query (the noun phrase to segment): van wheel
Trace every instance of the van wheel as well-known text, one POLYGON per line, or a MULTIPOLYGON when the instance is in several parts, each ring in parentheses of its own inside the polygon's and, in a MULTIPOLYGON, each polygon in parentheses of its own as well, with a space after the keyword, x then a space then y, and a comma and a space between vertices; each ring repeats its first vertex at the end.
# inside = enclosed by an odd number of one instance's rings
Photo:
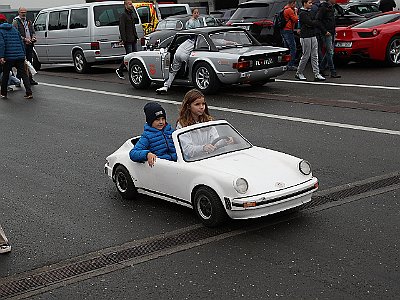
POLYGON ((208 227, 214 227, 219 225, 223 223, 228 217, 220 198, 215 191, 208 187, 202 186, 195 192, 193 203, 193 207, 197 215, 201 220, 204 225, 208 227))
POLYGON ((32 64, 36 71, 39 71, 41 68, 41 64, 38 59, 36 52, 34 52, 33 55, 33 62, 32 64))
POLYGON ((87 62, 82 51, 81 50, 77 50, 73 55, 73 58, 75 70, 76 72, 81 74, 85 73, 89 70, 90 66, 87 62))
POLYGON ((151 86, 151 81, 147 74, 147 73, 143 65, 139 60, 135 59, 130 63, 129 70, 129 79, 133 87, 137 89, 145 89, 151 86))
POLYGON ((196 66, 193 73, 193 82, 197 89, 198 89, 205 94, 213 94, 217 92, 219 90, 220 84, 219 80, 211 66, 207 63, 203 62, 199 62, 196 66))

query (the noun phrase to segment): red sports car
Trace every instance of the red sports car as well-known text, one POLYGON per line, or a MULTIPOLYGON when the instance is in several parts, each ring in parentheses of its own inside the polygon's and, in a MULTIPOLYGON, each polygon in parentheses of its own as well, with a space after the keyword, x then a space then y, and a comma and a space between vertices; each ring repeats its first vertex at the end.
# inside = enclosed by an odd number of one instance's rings
POLYGON ((384 61, 391 66, 400 66, 400 11, 394 11, 375 16, 357 24, 346 27, 340 27, 336 28, 335 50, 335 58, 341 63, 353 60, 361 60, 368 59, 380 61, 384 61))

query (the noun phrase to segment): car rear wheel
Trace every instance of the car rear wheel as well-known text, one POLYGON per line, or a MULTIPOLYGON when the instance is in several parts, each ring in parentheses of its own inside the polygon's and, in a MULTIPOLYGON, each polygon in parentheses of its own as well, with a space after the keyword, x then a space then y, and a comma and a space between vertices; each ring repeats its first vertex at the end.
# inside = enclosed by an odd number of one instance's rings
POLYGON ((76 72, 81 74, 86 73, 87 73, 90 68, 90 66, 87 62, 82 51, 80 50, 78 50, 74 52, 73 57, 74 67, 76 72))
POLYGON ((129 78, 131 83, 134 88, 139 89, 145 89, 149 87, 151 83, 151 82, 143 65, 140 61, 135 59, 130 63, 129 72, 129 78))
POLYGON ((208 187, 200 187, 196 192, 194 197, 193 204, 194 209, 197 215, 201 220, 204 225, 210 227, 214 227, 223 223, 227 219, 227 215, 225 210, 219 197, 214 190, 208 187))
POLYGON ((198 89, 205 94, 211 94, 215 93, 219 90, 220 84, 220 83, 214 71, 211 66, 207 63, 203 62, 199 62, 195 67, 193 75, 193 82, 197 89, 198 89))
POLYGON ((394 36, 389 42, 387 48, 386 57, 386 61, 389 66, 400 66, 400 36, 394 36))
POLYGON ((120 165, 116 168, 114 175, 116 187, 119 193, 123 198, 128 200, 133 199, 137 195, 137 191, 132 179, 132 178, 129 172, 124 166, 120 165))

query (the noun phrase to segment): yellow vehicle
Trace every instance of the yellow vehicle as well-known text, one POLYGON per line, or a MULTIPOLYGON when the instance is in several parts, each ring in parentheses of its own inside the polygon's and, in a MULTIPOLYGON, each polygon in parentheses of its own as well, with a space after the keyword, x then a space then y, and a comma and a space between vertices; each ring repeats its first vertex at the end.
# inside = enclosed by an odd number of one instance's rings
POLYGON ((144 34, 146 35, 154 31, 159 21, 159 15, 158 11, 157 4, 152 2, 133 2, 134 5, 141 20, 143 28, 144 34))

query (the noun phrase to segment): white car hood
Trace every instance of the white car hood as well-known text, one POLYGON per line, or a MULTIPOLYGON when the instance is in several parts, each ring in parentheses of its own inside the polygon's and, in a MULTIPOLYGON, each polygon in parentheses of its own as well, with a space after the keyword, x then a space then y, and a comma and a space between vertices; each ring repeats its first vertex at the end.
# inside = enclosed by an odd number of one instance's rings
POLYGON ((203 161, 204 167, 228 174, 235 178, 245 178, 249 184, 248 194, 257 194, 279 190, 300 184, 312 178, 312 175, 304 175, 299 170, 299 164, 301 159, 295 157, 287 154, 267 149, 256 147, 223 155, 214 157, 203 161))

